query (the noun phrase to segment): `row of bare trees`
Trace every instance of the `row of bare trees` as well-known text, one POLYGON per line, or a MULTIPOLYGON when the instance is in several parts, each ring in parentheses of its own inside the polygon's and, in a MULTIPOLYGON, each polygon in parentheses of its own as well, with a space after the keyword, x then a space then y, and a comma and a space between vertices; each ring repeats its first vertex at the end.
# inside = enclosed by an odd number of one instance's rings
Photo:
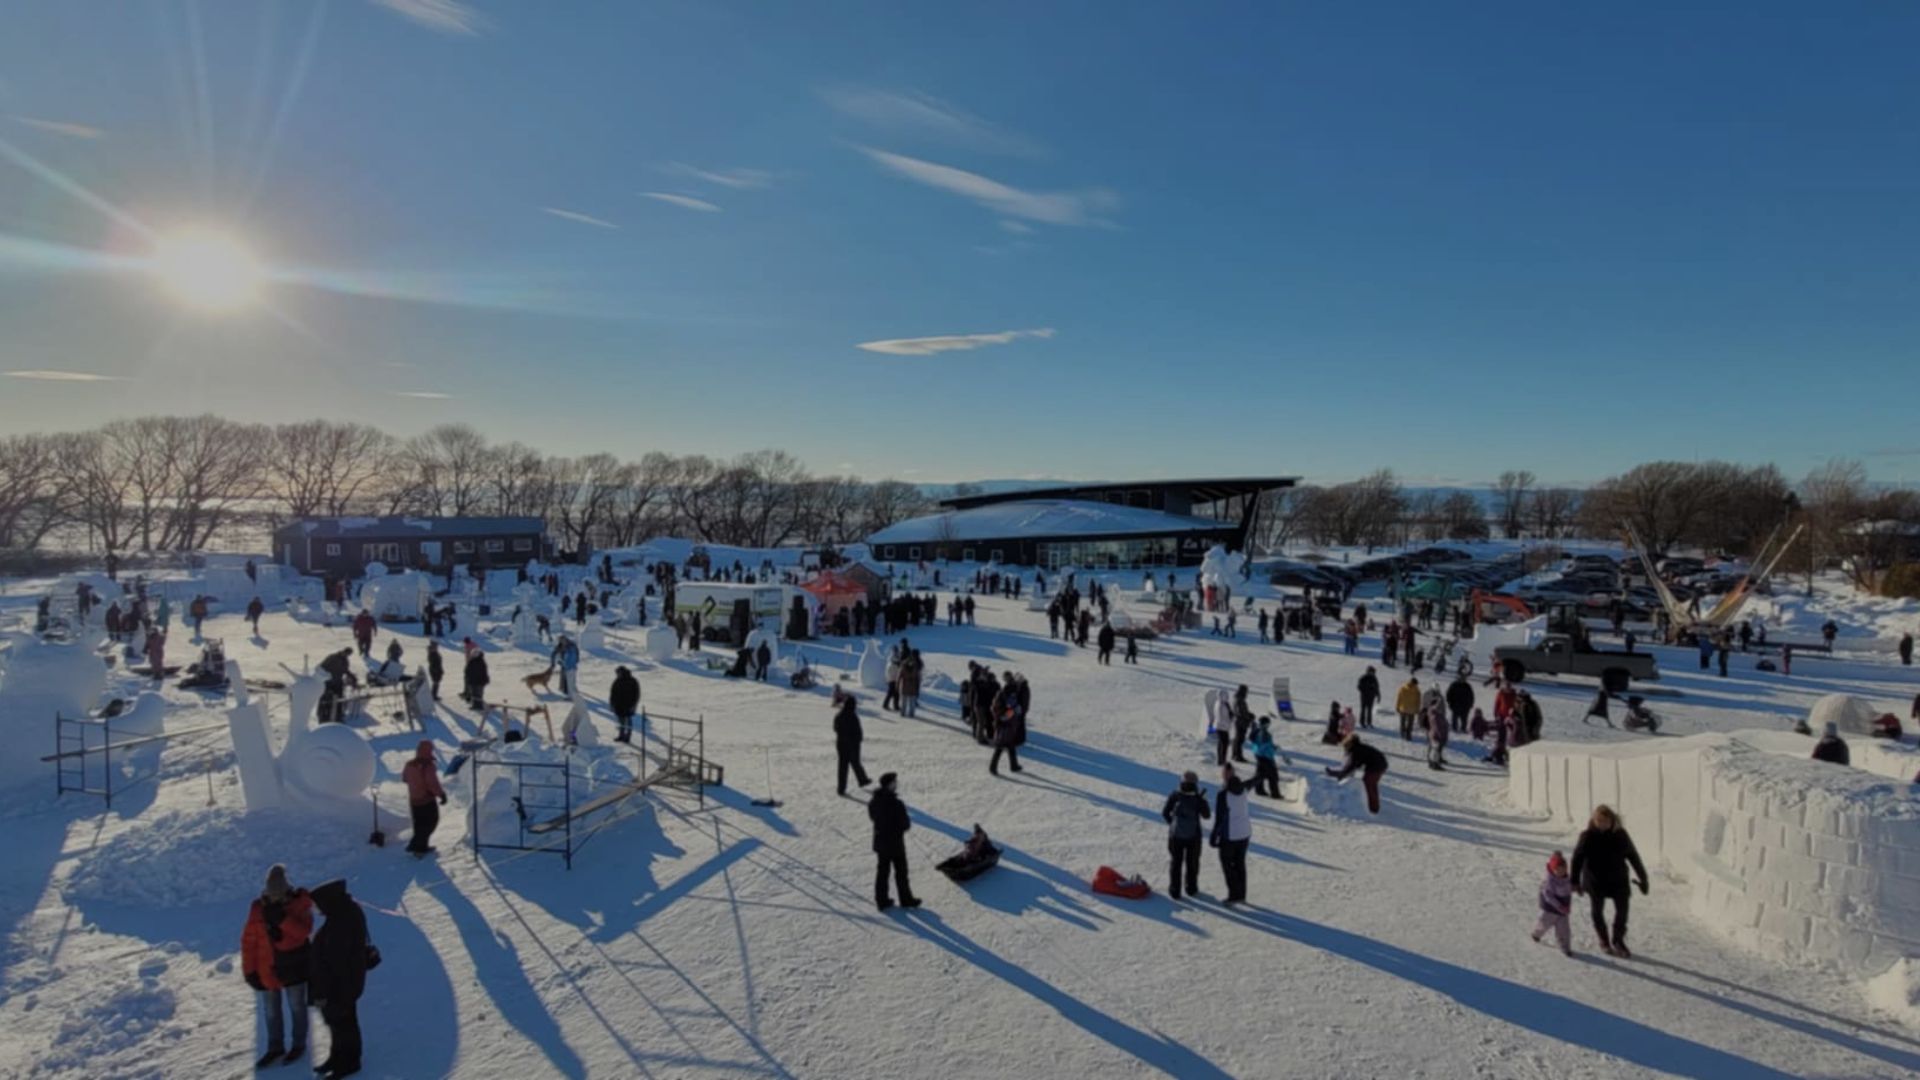
POLYGON ((73 534, 106 551, 181 551, 205 548, 218 536, 306 516, 347 514, 518 515, 543 517, 561 547, 621 546, 655 535, 682 535, 717 543, 767 547, 793 542, 845 543, 928 509, 929 500, 917 485, 814 474, 784 450, 762 450, 727 459, 652 453, 627 461, 605 452, 576 457, 550 457, 518 442, 496 443, 466 425, 446 425, 404 440, 364 425, 317 420, 277 426, 247 424, 208 416, 125 419, 82 433, 13 436, 0 440, 0 550, 32 549, 73 534))
POLYGON ((1508 537, 1565 538, 1576 528, 1580 491, 1564 487, 1536 487, 1531 473, 1505 473, 1493 490, 1492 514, 1479 497, 1467 490, 1406 489, 1390 470, 1381 470, 1357 481, 1327 486, 1306 485, 1267 493, 1260 515, 1262 546, 1275 551, 1298 539, 1314 544, 1375 547, 1413 542, 1463 541, 1489 538, 1496 523, 1508 537))

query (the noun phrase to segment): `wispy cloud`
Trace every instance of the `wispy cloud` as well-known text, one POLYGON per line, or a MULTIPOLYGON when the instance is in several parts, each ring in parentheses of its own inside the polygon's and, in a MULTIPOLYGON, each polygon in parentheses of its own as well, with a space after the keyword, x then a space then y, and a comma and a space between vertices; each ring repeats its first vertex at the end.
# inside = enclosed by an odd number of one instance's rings
POLYGON ((991 346, 1008 344, 1021 339, 1049 339, 1056 333, 1053 328, 1029 329, 959 335, 946 335, 915 338, 880 340, 858 344, 857 348, 871 352, 903 356, 922 356, 951 351, 965 351, 991 346))
POLYGON ((735 190, 765 189, 773 186, 777 175, 767 170, 739 167, 711 170, 676 161, 663 164, 659 168, 662 172, 694 179, 735 190))
POLYGON ((711 213, 721 212, 722 208, 714 203, 688 195, 662 192, 639 192, 639 196, 677 206, 686 209, 711 213))
POLYGON ((472 36, 479 34, 486 27, 486 21, 471 5, 460 0, 372 0, 375 4, 434 31, 451 35, 472 36))
POLYGON ((1107 215, 1118 209, 1120 198, 1106 189, 1058 192, 1031 192, 955 167, 862 146, 856 148, 887 170, 915 182, 969 199, 1005 219, 1021 219, 1063 226, 1090 227, 1113 227, 1107 215))
POLYGON ((442 392, 422 391, 394 391, 393 396, 412 399, 427 400, 450 400, 454 395, 442 392))
POLYGON ((1896 446, 1871 449, 1865 452, 1865 456, 1874 457, 1899 457, 1920 456, 1920 446, 1901 447, 1896 446))
POLYGON ((42 381, 71 382, 99 382, 124 381, 123 377, 88 372, 53 370, 12 370, 4 373, 10 377, 42 381))
POLYGON ((1030 139, 1008 131, 951 104, 923 94, 862 87, 841 87, 820 90, 821 97, 834 109, 844 115, 877 128, 897 133, 923 135, 977 151, 1029 157, 1045 156, 1045 148, 1030 139))
POLYGON ((1010 219, 1002 219, 998 224, 1002 230, 1015 235, 1025 235, 1030 234, 1034 231, 1033 227, 1021 221, 1010 219))
POLYGON ((91 140, 103 138, 106 134, 104 130, 87 125, 71 122, 15 114, 11 117, 15 122, 40 130, 73 138, 91 140))
POLYGON ((611 230, 619 230, 619 226, 607 220, 583 213, 556 207, 539 207, 541 212, 566 220, 611 230))

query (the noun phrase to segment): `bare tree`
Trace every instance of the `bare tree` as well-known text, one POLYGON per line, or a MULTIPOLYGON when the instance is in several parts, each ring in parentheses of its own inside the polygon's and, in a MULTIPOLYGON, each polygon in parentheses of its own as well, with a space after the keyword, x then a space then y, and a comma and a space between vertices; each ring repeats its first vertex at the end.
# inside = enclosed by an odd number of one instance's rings
POLYGON ((383 431, 359 424, 315 420, 274 427, 263 448, 264 485, 281 510, 290 518, 347 514, 391 462, 395 441, 383 431))
MULTIPOLYGON (((1529 501, 1529 515, 1535 535, 1547 539, 1559 539, 1566 536, 1578 512, 1580 501, 1579 493, 1569 488, 1540 488, 1532 492, 1529 501)), ((1603 535, 1611 535, 1613 530, 1609 528, 1603 535)))
POLYGON ((407 441, 403 457, 411 479, 411 495, 420 511, 428 514, 458 516, 470 514, 480 509, 489 462, 489 449, 486 438, 464 423, 438 426, 407 441))
POLYGON ((1455 491, 1448 494, 1438 507, 1438 515, 1442 524, 1442 531, 1445 538, 1462 541, 1487 539, 1490 532, 1485 515, 1478 500, 1470 493, 1462 491, 1455 491))
POLYGON ((1535 473, 1525 470, 1508 470, 1500 474, 1495 484, 1496 507, 1505 537, 1512 539, 1518 538, 1521 534, 1526 507, 1527 496, 1536 483, 1535 473))
POLYGON ((31 434, 0 439, 0 549, 33 548, 62 520, 69 508, 72 481, 60 467, 60 437, 31 434))

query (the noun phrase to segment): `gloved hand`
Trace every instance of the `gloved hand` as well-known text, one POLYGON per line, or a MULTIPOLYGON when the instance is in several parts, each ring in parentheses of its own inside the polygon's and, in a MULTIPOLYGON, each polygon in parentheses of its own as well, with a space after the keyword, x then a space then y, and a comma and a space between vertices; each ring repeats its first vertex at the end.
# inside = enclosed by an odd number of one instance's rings
POLYGON ((1334 776, 1337 774, 1337 770, 1332 767, 1326 767, 1324 770, 1327 775, 1334 776))
POLYGON ((264 991, 265 989, 263 982, 257 974, 249 973, 244 976, 248 986, 256 991, 264 991))
POLYGON ((1217 835, 1209 837, 1209 846, 1213 848, 1218 848, 1220 845, 1220 841, 1217 835))
POLYGON ((1639 890, 1643 896, 1647 895, 1649 890, 1649 882, 1645 880, 1641 880, 1637 882, 1637 884, 1639 890))
POLYGON ((281 939, 283 932, 279 921, 276 919, 266 923, 265 932, 270 941, 277 943, 281 939))
POLYGON ((439 803, 443 806, 447 804, 448 800, 447 796, 443 794, 439 798, 439 803))

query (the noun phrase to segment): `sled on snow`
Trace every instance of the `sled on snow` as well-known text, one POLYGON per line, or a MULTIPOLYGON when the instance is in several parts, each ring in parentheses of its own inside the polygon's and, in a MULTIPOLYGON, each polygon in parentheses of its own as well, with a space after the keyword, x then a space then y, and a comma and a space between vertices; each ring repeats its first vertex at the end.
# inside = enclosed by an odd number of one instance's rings
POLYGON ((997 866, 1001 855, 1000 849, 989 841, 977 854, 970 854, 965 850, 937 864, 936 869, 956 883, 966 882, 997 866))
POLYGON ((1144 879, 1137 875, 1130 878, 1124 878, 1110 866, 1100 866, 1090 884, 1092 891, 1105 895, 1110 895, 1135 900, 1144 899, 1152 893, 1151 887, 1144 879))

